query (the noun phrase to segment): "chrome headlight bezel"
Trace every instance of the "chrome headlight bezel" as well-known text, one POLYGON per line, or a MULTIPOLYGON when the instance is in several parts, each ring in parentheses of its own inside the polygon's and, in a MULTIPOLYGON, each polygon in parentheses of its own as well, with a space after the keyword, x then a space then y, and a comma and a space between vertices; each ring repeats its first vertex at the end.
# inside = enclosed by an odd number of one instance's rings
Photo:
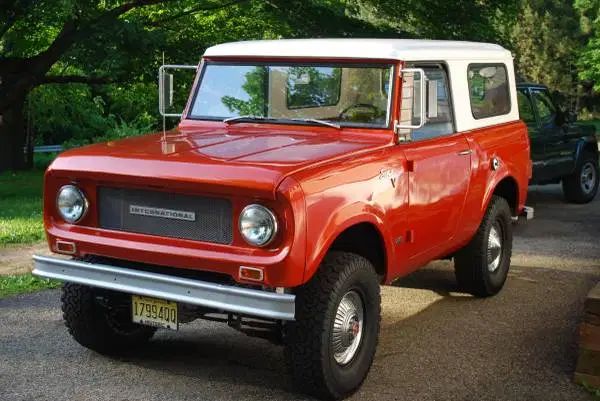
POLYGON ((56 198, 56 208, 59 215, 66 222, 71 224, 75 224, 81 221, 86 215, 88 211, 89 207, 89 203, 87 198, 81 189, 72 184, 68 184, 63 186, 58 190, 56 198), (61 207, 61 195, 63 195, 65 191, 71 191, 80 202, 81 200, 81 211, 75 216, 71 217, 64 213, 61 207))
POLYGON ((238 222, 238 229, 244 241, 250 245, 257 247, 264 247, 270 244, 276 236, 278 232, 278 222, 274 213, 268 208, 259 204, 250 204, 244 208, 240 214, 238 222), (268 228, 270 231, 269 235, 261 241, 253 241, 245 232, 248 228, 243 226, 249 212, 256 211, 263 214, 263 215, 270 223, 268 228))

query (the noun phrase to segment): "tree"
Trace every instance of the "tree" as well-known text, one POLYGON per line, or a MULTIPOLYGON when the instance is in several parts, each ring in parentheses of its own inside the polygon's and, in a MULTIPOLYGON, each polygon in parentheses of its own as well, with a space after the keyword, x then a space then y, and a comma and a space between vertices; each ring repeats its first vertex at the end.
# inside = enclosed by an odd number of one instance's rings
MULTIPOLYGON (((381 33, 380 29, 351 15, 345 0, 266 0, 204 0, 200 2, 187 0, 0 0, 0 114, 2 118, 0 125, 0 170, 25 168, 32 159, 22 152, 26 142, 24 126, 24 105, 33 88, 45 84, 82 83, 88 85, 103 85, 116 82, 154 82, 161 51, 167 50, 171 61, 196 63, 201 53, 208 45, 232 40, 290 37, 348 36, 355 35, 373 36, 381 33)), ((104 89, 94 89, 95 96, 109 97, 104 89)))
POLYGON ((367 12, 379 21, 384 20, 398 31, 402 36, 412 36, 420 38, 435 39, 469 40, 497 42, 502 33, 497 29, 499 20, 509 20, 513 18, 516 11, 514 0, 461 0, 451 1, 429 0, 407 0, 403 1, 389 0, 365 0, 361 2, 363 11, 368 6, 367 12))
POLYGON ((600 92, 600 0, 575 0, 575 6, 580 16, 581 29, 586 41, 586 43, 579 55, 577 63, 579 67, 579 76, 586 85, 593 88, 596 92, 600 92))
POLYGON ((515 52, 517 71, 521 79, 546 84, 552 91, 558 91, 572 100, 576 99, 578 92, 578 85, 576 61, 581 42, 578 19, 572 3, 561 0, 524 0, 520 2, 518 18, 508 27, 509 47, 515 52))
POLYGON ((151 42, 157 28, 174 20, 199 12, 224 8, 247 2, 247 0, 208 0, 201 3, 179 0, 107 0, 103 1, 47 0, 0 0, 0 116, 0 140, 4 144, 0 149, 0 171, 7 168, 17 169, 26 167, 31 158, 25 157, 23 150, 26 143, 24 124, 24 107, 27 96, 34 87, 48 83, 69 83, 104 84, 119 78, 118 74, 101 75, 104 72, 118 70, 122 72, 145 58, 135 56, 151 42), (128 54, 119 58, 106 56, 115 53, 128 54), (144 14, 135 12, 146 8, 150 9, 144 14))

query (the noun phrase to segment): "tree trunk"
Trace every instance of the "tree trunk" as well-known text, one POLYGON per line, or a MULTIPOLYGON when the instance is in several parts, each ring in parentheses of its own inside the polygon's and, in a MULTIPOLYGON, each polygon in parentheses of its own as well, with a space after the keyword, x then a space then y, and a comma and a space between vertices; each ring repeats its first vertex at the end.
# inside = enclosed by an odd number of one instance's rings
POLYGON ((11 170, 22 170, 28 168, 30 164, 26 158, 26 153, 24 148, 26 144, 26 127, 24 115, 25 102, 25 98, 18 98, 8 109, 4 110, 0 122, 0 172, 11 170))

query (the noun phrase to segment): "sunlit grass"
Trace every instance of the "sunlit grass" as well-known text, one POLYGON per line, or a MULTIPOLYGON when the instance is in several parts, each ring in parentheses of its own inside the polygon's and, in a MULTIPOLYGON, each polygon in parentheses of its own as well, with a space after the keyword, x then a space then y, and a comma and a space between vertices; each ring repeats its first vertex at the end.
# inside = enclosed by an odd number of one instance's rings
POLYGON ((26 273, 28 274, 4 276, 0 276, 0 298, 13 295, 32 292, 44 289, 56 288, 60 286, 60 282, 53 280, 41 278, 34 276, 30 273, 26 273))
POLYGON ((28 244, 40 241, 44 238, 42 215, 42 199, 43 171, 38 170, 24 172, 0 174, 0 246, 10 244, 28 244))

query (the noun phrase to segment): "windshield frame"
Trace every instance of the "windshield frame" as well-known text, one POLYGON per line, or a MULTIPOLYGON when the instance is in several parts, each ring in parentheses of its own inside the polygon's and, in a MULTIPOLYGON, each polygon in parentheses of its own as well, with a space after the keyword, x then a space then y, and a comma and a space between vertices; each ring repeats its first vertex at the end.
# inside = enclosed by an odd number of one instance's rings
MULTIPOLYGON (((333 122, 340 125, 341 129, 354 129, 387 130, 391 129, 393 125, 393 106, 397 83, 395 77, 397 73, 398 61, 394 60, 371 60, 367 59, 345 60, 310 60, 310 61, 294 59, 285 60, 279 59, 273 61, 262 59, 249 58, 245 59, 213 58, 202 58, 201 67, 186 109, 185 119, 196 121, 224 122, 228 117, 199 116, 191 114, 200 90, 201 84, 207 67, 211 65, 244 66, 271 66, 275 67, 304 66, 351 68, 374 68, 381 67, 390 68, 389 85, 390 89, 388 94, 386 116, 386 124, 373 124, 344 122, 333 122)), ((285 125, 316 126, 320 125, 309 121, 292 121, 288 119, 273 119, 263 120, 257 119, 249 122, 253 124, 276 124, 285 125)))

